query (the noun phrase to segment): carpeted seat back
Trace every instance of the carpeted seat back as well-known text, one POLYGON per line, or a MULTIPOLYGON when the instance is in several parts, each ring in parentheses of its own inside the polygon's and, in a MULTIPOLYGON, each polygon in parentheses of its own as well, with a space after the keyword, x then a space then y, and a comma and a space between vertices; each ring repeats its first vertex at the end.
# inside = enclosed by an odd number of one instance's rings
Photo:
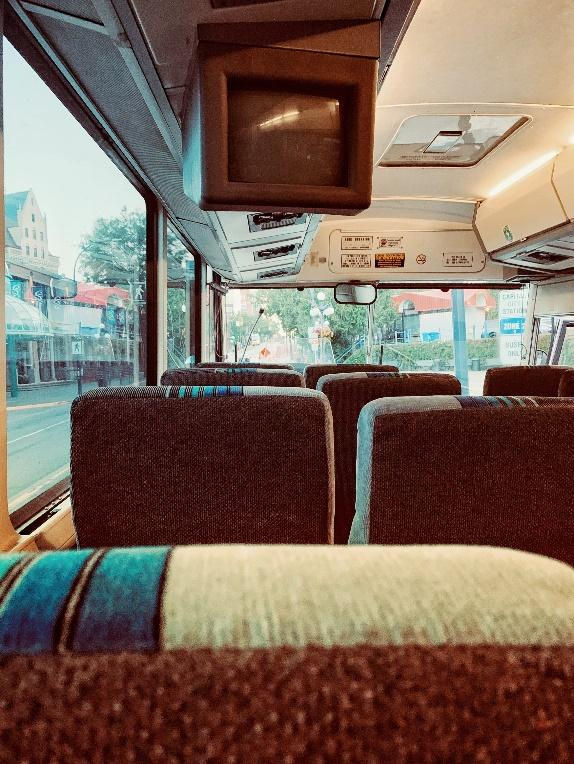
POLYGON ((304 387, 303 376, 294 370, 282 369, 263 369, 251 365, 247 367, 212 367, 208 368, 200 367, 169 369, 162 374, 161 385, 214 386, 227 386, 231 385, 250 386, 299 387, 304 387))
POLYGON ((328 401, 321 393, 302 389, 270 387, 167 387, 101 389, 88 392, 74 401, 71 413, 71 484, 74 522, 80 547, 125 546, 184 543, 327 543, 332 540, 334 503, 332 421, 328 401))
POLYGON ((288 364, 241 362, 200 362, 193 365, 198 368, 246 368, 269 369, 280 369, 293 370, 294 366, 288 364))
POLYGON ((316 387, 325 394, 329 400, 333 415, 335 446, 336 499, 335 522, 335 543, 347 544, 355 510, 355 485, 356 463, 357 423, 360 412, 364 405, 375 399, 390 396, 457 394, 462 390, 457 378, 449 374, 429 373, 416 373, 408 374, 377 372, 361 372, 350 374, 334 374, 321 377, 316 387))
POLYGON ((553 397, 558 396, 559 385, 563 374, 569 367, 563 366, 511 366, 487 369, 482 392, 486 396, 530 396, 553 397))
POLYGON ((374 401, 366 405, 359 417, 358 436, 356 513, 350 537, 351 543, 427 544, 480 544, 509 547, 544 554, 574 564, 574 459, 571 446, 574 423, 574 407, 566 399, 550 398, 432 396, 425 398, 399 398, 374 401))
POLYGON ((398 367, 391 365, 359 364, 313 364, 306 367, 304 373, 305 386, 312 389, 316 389, 318 381, 321 377, 330 374, 337 374, 363 372, 398 372, 398 367))
POLYGON ((478 750, 482 761, 571 761, 573 757, 574 675, 574 569, 553 560, 504 549, 451 547, 289 547, 199 546, 97 550, 0 556, 1 754, 5 761, 205 761, 209 760, 378 761, 475 761, 478 750))
POLYGON ((574 370, 565 370, 561 376, 558 391, 558 397, 565 397, 574 398, 574 370))

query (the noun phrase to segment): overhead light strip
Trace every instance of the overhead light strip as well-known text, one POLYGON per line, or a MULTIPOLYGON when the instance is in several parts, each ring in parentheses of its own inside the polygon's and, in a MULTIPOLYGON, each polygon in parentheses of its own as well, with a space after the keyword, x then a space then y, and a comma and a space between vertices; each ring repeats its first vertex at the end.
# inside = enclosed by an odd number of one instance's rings
POLYGON ((522 168, 506 178, 493 188, 488 195, 488 198, 495 196, 546 164, 555 158, 560 153, 556 150, 545 153, 530 163, 522 167, 522 168))

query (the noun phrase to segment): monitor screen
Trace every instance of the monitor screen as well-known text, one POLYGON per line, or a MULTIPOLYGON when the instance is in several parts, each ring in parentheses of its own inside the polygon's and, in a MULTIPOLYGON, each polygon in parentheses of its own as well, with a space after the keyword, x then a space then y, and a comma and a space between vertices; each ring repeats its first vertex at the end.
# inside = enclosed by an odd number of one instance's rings
POLYGON ((317 87, 303 91, 296 84, 233 79, 228 81, 228 181, 235 182, 272 184, 345 187, 348 181, 347 154, 348 150, 345 126, 345 101, 344 88, 337 94, 317 87))

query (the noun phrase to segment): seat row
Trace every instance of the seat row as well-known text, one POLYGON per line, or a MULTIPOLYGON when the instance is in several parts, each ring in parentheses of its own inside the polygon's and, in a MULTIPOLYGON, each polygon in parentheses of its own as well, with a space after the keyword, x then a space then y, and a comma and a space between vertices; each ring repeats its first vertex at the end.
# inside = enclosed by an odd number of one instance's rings
MULTIPOLYGON (((398 367, 391 365, 354 364, 315 364, 307 366, 303 374, 299 374, 290 365, 213 362, 205 362, 189 368, 168 369, 162 376, 161 384, 198 385, 220 384, 224 378, 226 384, 253 385, 270 385, 286 387, 305 387, 316 389, 321 377, 328 374, 364 372, 398 372, 398 367)), ((485 375, 483 390, 483 395, 530 395, 548 397, 572 397, 574 393, 574 369, 564 366, 508 366, 488 369, 485 375)))
POLYGON ((538 552, 572 562, 573 511, 571 498, 574 487, 570 442, 574 411, 570 399, 521 397, 464 397, 456 378, 442 374, 362 373, 322 377, 318 389, 235 386, 175 386, 92 390, 76 400, 72 406, 71 475, 74 519, 79 546, 127 546, 184 543, 346 543, 351 529, 351 543, 410 543, 491 544, 538 552))

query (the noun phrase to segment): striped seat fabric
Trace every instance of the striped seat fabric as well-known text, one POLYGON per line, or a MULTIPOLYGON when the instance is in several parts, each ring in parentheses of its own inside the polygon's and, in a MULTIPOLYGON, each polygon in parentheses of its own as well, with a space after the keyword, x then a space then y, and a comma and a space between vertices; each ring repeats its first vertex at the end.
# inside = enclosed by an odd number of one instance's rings
POLYGON ((71 484, 74 521, 79 547, 126 546, 183 543, 327 543, 332 541, 334 504, 333 446, 332 421, 328 400, 319 392, 295 388, 223 386, 112 388, 91 391, 73 401, 71 416, 71 484))
POLYGON ((365 404, 375 399, 393 396, 455 394, 460 393, 461 387, 457 378, 451 375, 436 373, 360 372, 345 374, 334 374, 321 377, 316 387, 325 394, 329 400, 333 415, 335 446, 336 503, 335 518, 335 543, 347 544, 355 510, 357 421, 361 410, 365 404))
POLYGON ((474 761, 479 750, 483 761, 571 761, 574 755, 571 721, 574 714, 574 569, 553 560, 503 549, 450 547, 393 547, 381 548, 198 546, 96 550, 0 556, 0 653, 2 660, 0 753, 5 761, 474 761))
POLYGON ((572 564, 574 559, 574 461, 571 445, 574 409, 569 400, 559 398, 430 396, 378 400, 367 404, 359 416, 358 437, 356 510, 349 543, 432 544, 482 544, 507 547, 548 555, 572 564))
POLYGON ((306 366, 304 373, 305 386, 309 388, 316 389, 318 381, 321 377, 330 374, 354 373, 359 372, 398 372, 398 367, 391 365, 359 364, 314 364, 306 366))
POLYGON ((294 370, 293 366, 288 364, 268 363, 240 362, 200 362, 194 365, 196 368, 246 368, 269 369, 277 369, 294 370))
POLYGON ((484 378, 483 394, 487 396, 530 396, 553 397, 557 396, 561 379, 564 373, 570 367, 562 366, 508 366, 488 369, 484 378))
POLYGON ((194 367, 190 368, 168 369, 161 376, 161 385, 215 386, 226 385, 253 386, 300 387, 304 387, 303 376, 294 370, 282 369, 264 369, 253 366, 246 367, 218 367, 202 368, 194 367))

